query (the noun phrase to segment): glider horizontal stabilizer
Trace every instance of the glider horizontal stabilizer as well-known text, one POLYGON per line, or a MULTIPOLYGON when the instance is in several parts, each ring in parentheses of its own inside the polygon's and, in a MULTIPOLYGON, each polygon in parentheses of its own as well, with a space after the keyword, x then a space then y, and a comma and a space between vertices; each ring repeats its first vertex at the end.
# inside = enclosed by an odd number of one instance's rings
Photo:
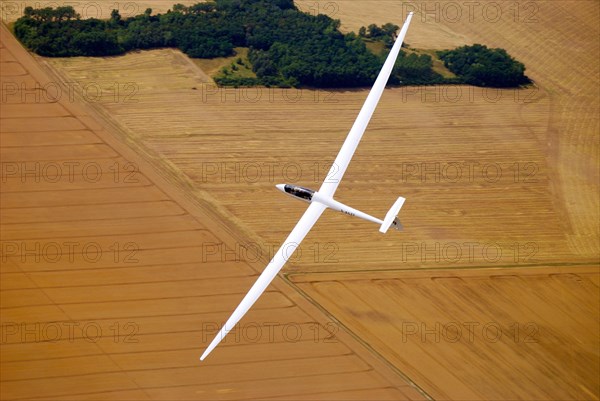
POLYGON ((401 230, 402 226, 399 219, 398 220, 397 216, 406 199, 400 196, 398 199, 389 210, 379 231, 382 233, 386 233, 390 227, 391 227, 397 230, 401 230))

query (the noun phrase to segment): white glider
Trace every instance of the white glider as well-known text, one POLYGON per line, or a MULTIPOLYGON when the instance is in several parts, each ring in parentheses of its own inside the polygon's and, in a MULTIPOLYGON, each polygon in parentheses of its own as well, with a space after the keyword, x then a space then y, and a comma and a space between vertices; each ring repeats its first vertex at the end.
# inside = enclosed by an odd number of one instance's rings
POLYGON ((397 215, 405 200, 400 196, 388 212, 383 221, 367 214, 347 206, 333 199, 334 194, 345 172, 381 97, 393 69, 411 20, 414 13, 410 12, 387 58, 352 128, 321 187, 318 192, 313 190, 293 185, 280 184, 276 187, 287 194, 311 204, 295 227, 252 287, 202 355, 199 360, 203 361, 228 333, 242 318, 262 294, 296 249, 314 225, 325 209, 329 208, 376 223, 380 226, 380 232, 385 233, 391 227, 400 230, 401 226, 397 215))

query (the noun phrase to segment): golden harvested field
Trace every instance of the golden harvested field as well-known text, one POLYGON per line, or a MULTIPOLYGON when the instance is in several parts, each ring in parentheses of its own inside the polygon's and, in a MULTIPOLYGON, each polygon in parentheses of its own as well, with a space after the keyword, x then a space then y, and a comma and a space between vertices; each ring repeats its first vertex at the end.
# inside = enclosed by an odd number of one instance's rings
POLYGON ((420 271, 387 272, 376 275, 368 273, 341 274, 334 273, 296 274, 290 276, 291 280, 368 344, 374 351, 384 356, 435 399, 476 400, 488 399, 499 400, 531 399, 535 400, 598 399, 598 340, 600 330, 591 317, 599 315, 597 265, 565 268, 495 269, 444 270, 424 273, 420 271))
MULTIPOLYGON (((382 362, 385 377, 412 383, 432 399, 600 399, 599 293, 599 76, 598 23, 600 7, 596 1, 499 2, 501 9, 475 8, 456 2, 399 2, 383 0, 299 1, 300 9, 324 12, 342 21, 342 28, 352 30, 371 23, 401 22, 408 11, 417 12, 406 39, 412 47, 427 49, 478 43, 505 48, 525 65, 535 85, 527 89, 499 91, 468 87, 388 88, 335 198, 381 218, 399 194, 408 199, 400 215, 406 230, 381 236, 374 225, 327 211, 284 270, 282 283, 295 303, 303 301, 344 335, 357 342, 351 348, 382 362), (455 19, 456 6, 463 14, 455 19)), ((75 103, 81 102, 108 132, 156 169, 156 174, 211 218, 210 230, 224 230, 233 240, 205 254, 220 274, 230 274, 228 260, 242 260, 259 272, 307 206, 275 191, 274 185, 284 181, 318 189, 366 96, 367 90, 333 91, 216 88, 205 72, 178 50, 164 49, 111 58, 37 59, 44 71, 76 90, 75 103)), ((211 318, 222 323, 235 301, 224 306, 217 301, 202 312, 216 311, 211 318)), ((386 384, 378 392, 336 393, 330 397, 384 398, 386 384)), ((253 279, 230 283, 240 295, 253 279)), ((73 294, 56 292, 49 297, 67 302, 73 294)), ((8 212, 1 217, 21 221, 27 217, 8 212)), ((20 138, 12 132, 2 137, 19 144, 20 138)), ((150 399, 171 394, 166 391, 147 393, 150 399)), ((239 358, 250 364, 254 354, 250 351, 239 358)), ((74 229, 63 223, 59 234, 74 229)), ((306 398, 325 398, 316 392, 306 398)), ((185 378, 189 390, 196 384, 185 378)), ((169 258, 156 251, 163 263, 169 258)), ((225 292, 226 280, 217 283, 225 292)), ((152 354, 154 343, 144 350, 152 354)), ((122 214, 140 213, 123 209, 122 214)))

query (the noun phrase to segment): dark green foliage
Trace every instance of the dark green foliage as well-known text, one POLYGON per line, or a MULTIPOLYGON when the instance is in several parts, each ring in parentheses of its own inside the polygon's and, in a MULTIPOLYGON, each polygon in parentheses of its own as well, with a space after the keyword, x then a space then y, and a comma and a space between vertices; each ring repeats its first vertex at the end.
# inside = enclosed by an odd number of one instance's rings
MULTIPOLYGON (((370 41, 382 41, 390 48, 399 26, 389 23, 380 27, 373 25, 361 30, 359 36, 353 33, 343 35, 339 30, 340 22, 324 15, 310 15, 297 10, 292 0, 215 0, 188 6, 176 3, 168 13, 152 15, 151 8, 139 16, 123 19, 117 10, 113 10, 109 20, 88 19, 82 20, 71 7, 33 9, 26 7, 23 15, 14 25, 15 34, 24 45, 40 55, 55 57, 84 56, 107 56, 121 54, 133 50, 176 46, 191 57, 202 58, 224 57, 234 55, 234 47, 249 47, 248 59, 257 78, 237 77, 238 67, 234 64, 229 72, 220 74, 217 80, 218 84, 237 86, 265 85, 270 86, 354 87, 371 86, 381 67, 383 58, 368 51, 362 36, 368 36, 370 41)), ((444 82, 443 78, 432 71, 431 56, 401 53, 391 82, 398 84, 431 84, 444 82)), ((473 64, 468 72, 469 79, 486 84, 497 82, 485 75, 498 66, 473 64)), ((465 67, 450 52, 446 52, 447 63, 455 68, 465 67)), ((512 63, 513 68, 523 65, 512 63)), ((236 63, 243 65, 240 58, 236 63)))
POLYGON ((325 36, 320 38, 315 37, 296 43, 276 42, 267 50, 254 50, 249 53, 249 58, 253 65, 253 69, 259 78, 268 78, 270 83, 281 82, 291 86, 296 84, 319 87, 357 87, 370 85, 374 80, 381 65, 381 60, 367 50, 361 40, 346 41, 344 37, 325 36))
POLYGON ((424 54, 418 55, 420 54, 412 53, 408 54, 404 51, 400 51, 399 57, 395 64, 391 80, 391 84, 416 85, 440 84, 445 82, 444 78, 432 70, 433 62, 431 56, 424 54))
POLYGON ((70 7, 47 8, 36 10, 28 6, 25 10, 25 15, 16 22, 14 28, 16 36, 29 48, 40 55, 56 57, 79 56, 100 56, 121 54, 125 51, 118 42, 117 32, 105 29, 106 22, 93 19, 81 20, 79 15, 70 7))
POLYGON ((372 24, 367 27, 368 32, 367 37, 373 38, 377 38, 378 37, 383 36, 384 33, 382 29, 380 28, 375 24, 372 24))
POLYGON ((46 56, 64 57, 69 56, 101 56, 121 54, 131 50, 173 46, 178 47, 192 57, 215 57, 232 55, 234 45, 243 45, 245 41, 243 27, 230 19, 226 13, 217 14, 217 3, 209 2, 186 7, 179 4, 174 6, 174 11, 165 14, 152 15, 152 9, 148 8, 143 14, 123 20, 117 10, 113 10, 110 19, 105 21, 96 19, 81 20, 72 7, 46 8, 38 10, 27 7, 23 17, 15 22, 15 34, 27 47, 39 54, 46 56))
POLYGON ((514 87, 530 83, 531 81, 524 74, 525 66, 511 57, 504 49, 490 49, 484 45, 476 44, 472 46, 465 46, 452 50, 442 51, 438 52, 440 58, 448 69, 458 75, 465 83, 477 86, 504 87, 514 87))
POLYGON ((359 36, 361 37, 374 39, 383 41, 387 48, 391 48, 394 42, 396 33, 398 33, 400 26, 390 23, 386 23, 380 27, 375 24, 371 24, 366 29, 364 26, 359 29, 359 36))
POLYGON ((111 12, 111 21, 118 23, 121 19, 121 17, 118 11, 119 10, 113 9, 111 12))

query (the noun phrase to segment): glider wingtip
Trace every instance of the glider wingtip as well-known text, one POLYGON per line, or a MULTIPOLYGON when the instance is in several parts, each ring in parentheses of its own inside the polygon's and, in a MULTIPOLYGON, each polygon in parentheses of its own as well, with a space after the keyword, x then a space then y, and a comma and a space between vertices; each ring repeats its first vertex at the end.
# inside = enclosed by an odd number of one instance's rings
POLYGON ((211 351, 212 350, 208 349, 201 355, 203 356, 200 356, 199 360, 202 361, 208 356, 211 351))

